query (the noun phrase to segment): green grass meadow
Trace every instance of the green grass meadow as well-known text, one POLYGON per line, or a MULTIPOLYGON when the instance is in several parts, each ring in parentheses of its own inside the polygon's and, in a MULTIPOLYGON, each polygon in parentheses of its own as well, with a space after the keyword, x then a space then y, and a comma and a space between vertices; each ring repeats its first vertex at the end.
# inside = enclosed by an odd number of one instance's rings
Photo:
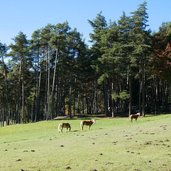
POLYGON ((140 117, 137 122, 135 121, 131 123, 129 118, 96 118, 96 125, 95 123, 89 131, 87 126, 83 131, 80 128, 80 120, 68 120, 63 122, 69 122, 72 128, 71 132, 67 132, 59 133, 57 129, 59 123, 64 121, 59 120, 47 121, 29 124, 13 125, 0 128, 0 171, 63 171, 67 170, 76 171, 171 171, 171 115, 158 115, 160 116, 146 117, 144 118, 140 117))

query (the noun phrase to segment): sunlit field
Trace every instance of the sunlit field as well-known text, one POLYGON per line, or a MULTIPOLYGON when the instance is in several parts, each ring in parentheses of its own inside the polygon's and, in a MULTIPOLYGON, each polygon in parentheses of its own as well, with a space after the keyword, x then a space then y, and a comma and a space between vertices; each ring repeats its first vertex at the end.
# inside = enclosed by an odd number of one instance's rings
POLYGON ((162 115, 158 116, 149 116, 144 118, 140 117, 137 122, 135 120, 131 123, 129 118, 96 118, 96 122, 89 131, 87 126, 83 131, 80 128, 80 120, 66 120, 63 122, 69 122, 72 128, 71 132, 67 132, 59 133, 57 129, 59 123, 62 122, 61 120, 47 121, 29 124, 14 125, 0 128, 0 171, 63 171, 67 170, 76 171, 171 171, 171 115, 162 115))

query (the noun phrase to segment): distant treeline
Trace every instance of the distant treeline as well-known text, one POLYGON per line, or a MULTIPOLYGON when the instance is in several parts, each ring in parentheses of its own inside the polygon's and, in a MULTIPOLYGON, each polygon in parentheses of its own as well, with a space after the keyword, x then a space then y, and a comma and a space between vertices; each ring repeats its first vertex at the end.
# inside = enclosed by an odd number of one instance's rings
POLYGON ((105 114, 107 116, 128 115, 132 113, 139 112, 144 116, 148 113, 156 114, 160 112, 169 112, 171 105, 171 22, 163 23, 158 32, 152 33, 149 28, 148 23, 147 2, 139 5, 138 9, 127 16, 124 12, 118 21, 111 21, 108 23, 102 13, 97 14, 96 18, 88 21, 92 28, 90 35, 91 46, 88 46, 83 39, 81 34, 75 29, 70 28, 68 22, 60 23, 53 25, 49 24, 42 28, 34 31, 30 40, 28 40, 25 34, 21 32, 14 38, 14 42, 8 46, 1 42, 0 47, 0 118, 1 124, 20 123, 34 122, 42 120, 52 119, 60 115, 67 115, 70 117, 77 115, 105 114))

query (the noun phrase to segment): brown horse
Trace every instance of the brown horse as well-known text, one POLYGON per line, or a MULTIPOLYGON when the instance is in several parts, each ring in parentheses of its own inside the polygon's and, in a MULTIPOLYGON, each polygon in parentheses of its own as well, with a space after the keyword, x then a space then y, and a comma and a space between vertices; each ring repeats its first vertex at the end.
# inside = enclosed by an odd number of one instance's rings
POLYGON ((89 130, 91 126, 91 125, 95 123, 96 122, 93 118, 92 120, 84 120, 80 122, 80 126, 83 131, 83 129, 84 125, 89 126, 89 130))
POLYGON ((63 132, 63 128, 67 128, 65 129, 71 131, 71 125, 68 123, 60 123, 58 126, 58 132, 63 132))
POLYGON ((137 120, 140 115, 140 113, 135 113, 137 114, 132 114, 128 117, 130 117, 131 121, 132 122, 134 118, 137 122, 137 120))

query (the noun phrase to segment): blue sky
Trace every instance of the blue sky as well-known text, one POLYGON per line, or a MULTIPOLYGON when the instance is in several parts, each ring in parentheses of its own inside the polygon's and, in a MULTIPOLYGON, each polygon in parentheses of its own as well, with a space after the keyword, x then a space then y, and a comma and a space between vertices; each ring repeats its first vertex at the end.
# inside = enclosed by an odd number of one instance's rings
MULTIPOLYGON (((116 21, 119 19, 123 12, 123 11, 129 16, 131 12, 135 11, 138 7, 145 0, 0 0, 0 37, 0 42, 3 43, 9 44, 13 42, 12 39, 21 31, 26 34, 29 39, 34 30, 36 30, 45 26, 50 23, 51 24, 64 23, 62 22, 68 21, 71 28, 76 28, 82 34, 87 43, 89 39, 89 34, 92 30, 87 20, 93 20, 99 12, 102 11, 102 15, 105 17, 108 22, 109 20, 116 21)), ((147 0, 148 7, 149 23, 150 27, 153 31, 157 31, 163 22, 167 22, 171 21, 171 11, 170 13, 171 5, 171 0, 147 0)))

